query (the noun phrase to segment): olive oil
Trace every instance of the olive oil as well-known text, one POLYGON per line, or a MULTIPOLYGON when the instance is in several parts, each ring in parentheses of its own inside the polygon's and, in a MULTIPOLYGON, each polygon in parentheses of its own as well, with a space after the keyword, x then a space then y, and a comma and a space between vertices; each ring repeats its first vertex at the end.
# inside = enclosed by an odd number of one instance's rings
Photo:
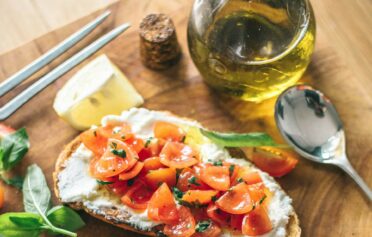
MULTIPOLYGON (((244 100, 258 102, 276 95, 288 87, 296 83, 304 72, 310 60, 314 45, 315 35, 315 22, 311 8, 307 18, 303 17, 305 22, 295 22, 288 13, 285 9, 272 7, 261 3, 250 4, 242 0, 230 0, 216 13, 212 21, 202 33, 190 20, 188 31, 188 39, 190 52, 194 62, 208 85, 220 91, 239 97, 244 100)), ((301 14, 306 12, 297 11, 301 14)))

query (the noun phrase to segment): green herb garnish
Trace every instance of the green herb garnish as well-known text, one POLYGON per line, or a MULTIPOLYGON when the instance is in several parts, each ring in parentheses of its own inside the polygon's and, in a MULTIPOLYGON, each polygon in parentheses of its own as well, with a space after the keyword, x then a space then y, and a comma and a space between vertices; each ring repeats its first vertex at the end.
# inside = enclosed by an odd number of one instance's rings
POLYGON ((188 179, 188 183, 191 184, 198 186, 200 186, 200 183, 197 182, 197 178, 194 176, 188 179))
POLYGON ((231 177, 233 173, 235 168, 235 165, 230 165, 229 168, 229 174, 231 177))
POLYGON ((272 138, 272 137, 265 133, 223 133, 201 129, 200 128, 201 133, 215 143, 224 147, 248 147, 271 146, 280 146, 272 138))
POLYGON ((218 197, 215 195, 214 197, 213 195, 211 199, 213 203, 214 202, 217 201, 218 197))
POLYGON ((129 187, 133 185, 135 180, 133 179, 129 179, 128 181, 127 179, 127 184, 129 187))
POLYGON ((195 231, 201 233, 199 232, 203 232, 209 228, 211 224, 211 221, 209 220, 206 220, 198 222, 195 228, 195 231))
POLYGON ((184 194, 182 191, 175 187, 173 187, 173 194, 176 199, 177 200, 181 200, 184 194))
POLYGON ((237 179, 237 182, 240 183, 244 181, 241 177, 237 179))
POLYGON ((154 137, 151 137, 147 139, 144 146, 146 148, 149 146, 153 138, 154 137))
POLYGON ((110 144, 110 146, 112 149, 116 149, 117 147, 117 143, 113 142, 110 144))
POLYGON ((121 157, 122 158, 126 158, 126 151, 122 149, 120 149, 116 150, 118 149, 112 149, 111 152, 112 153, 117 156, 121 157))
POLYGON ((103 185, 113 184, 113 182, 104 181, 100 180, 96 180, 98 184, 103 185))
POLYGON ((213 164, 215 166, 222 166, 223 164, 221 160, 217 160, 219 161, 214 161, 213 164))

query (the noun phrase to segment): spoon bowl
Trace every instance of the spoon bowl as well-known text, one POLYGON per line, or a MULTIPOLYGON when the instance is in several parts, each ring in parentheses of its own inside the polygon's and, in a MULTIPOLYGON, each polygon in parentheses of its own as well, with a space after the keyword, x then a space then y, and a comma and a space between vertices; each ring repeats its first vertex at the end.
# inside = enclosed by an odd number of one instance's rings
POLYGON ((370 200, 372 200, 372 192, 367 185, 361 178, 353 168, 349 162, 346 153, 345 135, 342 123, 335 108, 329 99, 322 93, 308 86, 302 85, 297 85, 286 89, 278 98, 275 105, 275 118, 278 129, 286 141, 302 156, 310 160, 320 163, 330 164, 338 166, 350 175, 362 189, 370 200))

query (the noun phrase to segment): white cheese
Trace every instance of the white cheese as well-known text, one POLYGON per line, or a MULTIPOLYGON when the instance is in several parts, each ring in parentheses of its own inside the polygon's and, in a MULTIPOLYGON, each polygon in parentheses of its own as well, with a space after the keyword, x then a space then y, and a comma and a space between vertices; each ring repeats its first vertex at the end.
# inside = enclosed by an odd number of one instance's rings
MULTIPOLYGON (((128 216, 126 222, 143 230, 147 230, 159 224, 148 219, 147 212, 139 213, 128 207, 120 203, 119 198, 99 186, 94 178, 90 177, 88 172, 89 162, 93 154, 82 145, 72 154, 72 156, 65 164, 66 168, 59 174, 59 181, 58 186, 60 191, 60 195, 63 202, 82 202, 87 208, 98 211, 113 207, 128 216)), ((156 121, 165 121, 181 125, 202 127, 199 123, 180 118, 173 116, 166 112, 152 111, 141 108, 134 108, 124 112, 119 116, 106 116, 102 121, 102 125, 111 124, 117 124, 124 121, 128 123, 136 135, 143 138, 147 138, 153 136, 153 126, 156 121)), ((273 194, 269 206, 269 217, 273 226, 273 230, 261 237, 286 237, 286 227, 290 215, 294 212, 291 204, 292 200, 287 196, 274 179, 264 172, 257 169, 266 186, 273 194)), ((213 143, 209 143, 200 145, 200 151, 203 162, 223 160, 239 165, 247 166, 253 165, 248 161, 243 159, 238 159, 232 158, 226 150, 213 143)), ((229 232, 225 230, 222 236, 227 237, 232 236, 229 232)))

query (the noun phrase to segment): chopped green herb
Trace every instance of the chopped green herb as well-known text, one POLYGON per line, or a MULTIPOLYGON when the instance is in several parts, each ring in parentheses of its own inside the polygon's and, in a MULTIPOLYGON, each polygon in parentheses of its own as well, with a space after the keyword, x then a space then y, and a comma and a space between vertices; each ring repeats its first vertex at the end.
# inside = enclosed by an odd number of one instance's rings
POLYGON ((195 228, 195 231, 201 233, 199 232, 203 232, 209 228, 211 224, 211 221, 209 220, 206 220, 198 222, 195 228))
POLYGON ((121 157, 122 158, 126 158, 126 151, 122 149, 116 150, 118 149, 112 149, 111 152, 112 153, 117 156, 121 157))
POLYGON ((233 173, 235 168, 235 164, 234 166, 233 164, 229 166, 229 174, 231 177, 233 173))
POLYGON ((113 182, 109 182, 100 180, 96 180, 98 184, 103 185, 113 184, 113 182))
MULTIPOLYGON (((113 129, 113 131, 112 131, 113 134, 118 134, 121 131, 121 128, 118 128, 118 129, 113 129)), ((117 128, 117 127, 116 127, 117 128)))
POLYGON ((125 135, 121 135, 121 139, 125 140, 126 136, 125 138, 125 135))
POLYGON ((213 203, 214 202, 218 200, 216 199, 218 199, 216 195, 211 197, 213 198, 211 199, 213 203))
POLYGON ((221 160, 217 160, 219 161, 214 161, 213 164, 215 166, 222 166, 223 165, 221 160))
POLYGON ((263 202, 267 197, 265 194, 260 200, 259 203, 260 204, 264 203, 263 202))
POLYGON ((195 176, 194 176, 190 178, 189 177, 188 182, 189 184, 193 184, 197 186, 201 186, 200 185, 197 181, 195 176))
POLYGON ((237 181, 239 183, 243 182, 244 180, 242 178, 238 178, 237 181))
POLYGON ((112 149, 116 149, 117 147, 117 143, 113 142, 110 144, 110 146, 112 149))
POLYGON ((154 137, 151 137, 147 139, 144 146, 146 148, 150 145, 151 141, 153 138, 154 137))
POLYGON ((127 182, 127 184, 129 187, 133 185, 134 183, 134 179, 129 179, 127 182))
POLYGON ((177 188, 175 187, 173 187, 173 194, 176 199, 177 200, 183 199, 182 198, 184 194, 184 193, 177 188))

